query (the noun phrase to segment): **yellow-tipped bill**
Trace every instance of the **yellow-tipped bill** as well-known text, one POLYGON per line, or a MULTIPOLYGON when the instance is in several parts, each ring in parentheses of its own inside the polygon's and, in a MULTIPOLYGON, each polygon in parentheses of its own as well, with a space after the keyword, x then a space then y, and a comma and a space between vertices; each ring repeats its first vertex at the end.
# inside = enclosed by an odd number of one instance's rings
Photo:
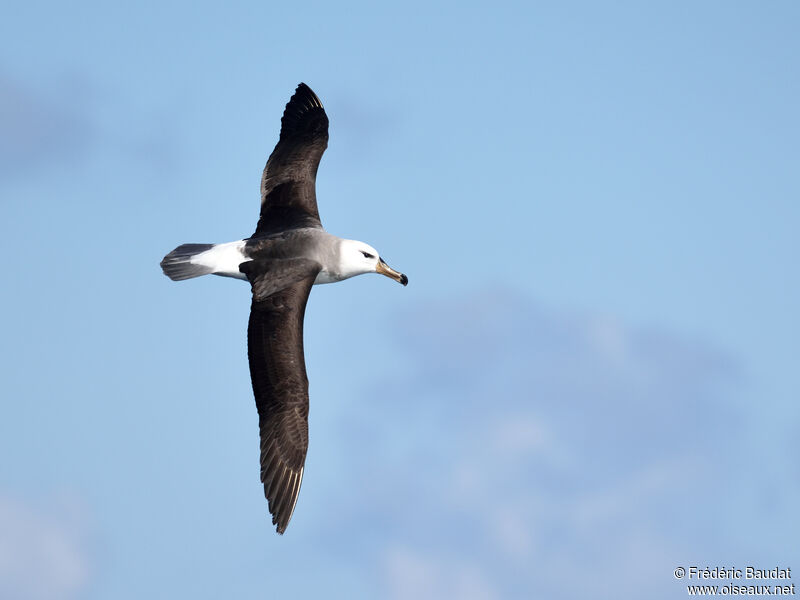
POLYGON ((397 281, 403 285, 406 286, 408 282, 407 276, 393 269, 381 258, 380 258, 376 266, 376 272, 380 274, 384 275, 397 281))

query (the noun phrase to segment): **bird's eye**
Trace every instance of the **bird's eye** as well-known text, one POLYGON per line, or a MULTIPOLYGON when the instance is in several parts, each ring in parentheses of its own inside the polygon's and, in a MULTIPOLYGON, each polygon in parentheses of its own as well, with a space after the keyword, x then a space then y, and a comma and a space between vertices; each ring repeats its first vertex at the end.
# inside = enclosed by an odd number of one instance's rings
POLYGON ((365 258, 370 259, 374 259, 375 257, 375 256, 369 253, 362 250, 361 252, 365 258))

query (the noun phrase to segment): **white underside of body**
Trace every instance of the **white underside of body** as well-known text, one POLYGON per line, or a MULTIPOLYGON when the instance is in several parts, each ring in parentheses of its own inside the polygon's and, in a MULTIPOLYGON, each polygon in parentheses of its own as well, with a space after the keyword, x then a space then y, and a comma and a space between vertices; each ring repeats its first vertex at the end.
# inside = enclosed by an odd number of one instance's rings
POLYGON ((327 271, 323 269, 317 276, 314 282, 314 285, 332 283, 344 280, 342 277, 337 277, 333 275, 327 271))
POLYGON ((215 245, 211 249, 191 257, 190 263, 200 265, 212 269, 213 274, 245 280, 247 280, 246 276, 239 271, 239 265, 244 262, 251 260, 244 255, 245 240, 237 241, 215 245))
MULTIPOLYGON (((247 277, 238 269, 241 264, 253 260, 244 254, 245 240, 231 242, 214 245, 211 249, 196 255, 191 258, 190 262, 211 269, 213 274, 247 281, 247 277)), ((344 279, 328 271, 324 268, 316 277, 313 285, 333 283, 344 279)))

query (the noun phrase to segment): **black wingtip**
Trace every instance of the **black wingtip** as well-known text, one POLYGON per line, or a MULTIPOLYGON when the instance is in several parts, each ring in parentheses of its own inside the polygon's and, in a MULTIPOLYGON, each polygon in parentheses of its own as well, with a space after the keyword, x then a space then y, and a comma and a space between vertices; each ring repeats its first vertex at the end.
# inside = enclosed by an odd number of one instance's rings
POLYGON ((319 98, 309 86, 306 82, 300 81, 294 91, 293 99, 296 96, 305 96, 307 97, 316 104, 318 104, 322 109, 322 103, 319 98))
POLYGON ((301 81, 296 88, 294 93, 289 103, 290 104, 294 101, 298 101, 302 100, 306 101, 313 106, 325 109, 319 98, 308 85, 301 81))
POLYGON ((328 119, 321 101, 308 85, 300 83, 287 104, 281 120, 281 128, 280 139, 284 140, 294 136, 313 136, 323 135, 327 137, 328 119))
MULTIPOLYGON (((293 506, 287 511, 283 501, 279 502, 269 503, 270 509, 273 514, 272 519, 272 523, 276 528, 278 534, 283 535, 285 532, 291 519, 293 512, 293 506)), ((296 496, 294 499, 290 498, 284 498, 290 502, 296 502, 296 496)))

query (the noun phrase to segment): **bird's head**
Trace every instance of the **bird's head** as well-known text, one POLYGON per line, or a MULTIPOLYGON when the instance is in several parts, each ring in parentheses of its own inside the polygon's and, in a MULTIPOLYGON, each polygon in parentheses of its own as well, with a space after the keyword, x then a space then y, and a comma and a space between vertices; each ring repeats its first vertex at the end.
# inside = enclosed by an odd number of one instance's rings
POLYGON ((362 274, 375 272, 391 278, 405 286, 408 282, 407 276, 393 269, 382 259, 377 251, 369 245, 355 240, 342 240, 341 253, 341 263, 340 267, 342 275, 346 278, 362 274))

